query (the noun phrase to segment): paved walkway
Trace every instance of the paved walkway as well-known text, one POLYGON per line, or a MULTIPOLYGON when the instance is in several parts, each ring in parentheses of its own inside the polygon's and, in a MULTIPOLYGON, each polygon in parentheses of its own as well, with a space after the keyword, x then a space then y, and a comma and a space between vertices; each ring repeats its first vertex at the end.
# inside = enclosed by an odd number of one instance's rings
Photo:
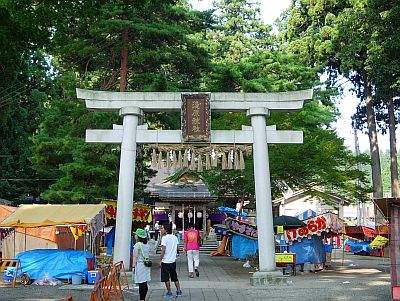
MULTIPOLYGON (((300 273, 295 276, 288 276, 288 283, 280 286, 256 287, 251 287, 249 279, 255 268, 243 268, 243 261, 238 261, 228 257, 211 257, 202 255, 200 259, 200 278, 188 278, 186 259, 184 256, 179 257, 177 263, 178 275, 184 295, 180 300, 201 301, 205 300, 228 301, 241 301, 282 300, 286 301, 317 300, 336 300, 341 301, 372 300, 381 301, 390 300, 390 288, 389 259, 354 255, 346 253, 342 259, 342 251, 337 251, 333 257, 335 268, 316 273, 308 272, 300 273)), ((61 287, 46 287, 20 286, 16 289, 0 287, 0 300, 42 301, 61 300, 67 296, 72 296, 74 301, 88 301, 92 286, 81 285, 77 286, 65 285, 61 287)), ((152 280, 149 285, 148 301, 163 300, 162 295, 165 291, 164 284, 160 282, 160 270, 156 266, 152 268, 152 280)), ((138 289, 131 285, 131 289, 124 292, 125 300, 138 300, 138 289)), ((174 294, 176 288, 172 285, 174 294)))

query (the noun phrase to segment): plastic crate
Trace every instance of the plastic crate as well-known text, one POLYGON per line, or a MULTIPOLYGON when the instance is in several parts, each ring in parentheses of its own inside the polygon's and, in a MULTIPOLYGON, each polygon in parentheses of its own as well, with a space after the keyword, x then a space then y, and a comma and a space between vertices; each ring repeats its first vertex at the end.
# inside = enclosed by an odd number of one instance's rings
POLYGON ((14 278, 14 273, 11 272, 7 270, 5 270, 3 274, 3 278, 4 282, 11 282, 9 283, 13 282, 14 278))
POLYGON ((88 271, 87 283, 90 284, 95 284, 97 278, 97 282, 98 281, 100 280, 100 275, 98 271, 94 270, 91 271, 88 271))

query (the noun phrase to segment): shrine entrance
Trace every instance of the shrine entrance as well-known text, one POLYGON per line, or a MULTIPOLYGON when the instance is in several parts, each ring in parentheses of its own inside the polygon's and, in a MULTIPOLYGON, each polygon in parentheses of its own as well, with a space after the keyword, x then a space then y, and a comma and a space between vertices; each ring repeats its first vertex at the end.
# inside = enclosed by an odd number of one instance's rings
POLYGON ((305 101, 312 98, 312 90, 275 93, 190 93, 168 92, 117 92, 95 91, 77 89, 77 97, 85 100, 86 106, 89 110, 98 111, 118 111, 123 118, 123 126, 116 126, 111 130, 86 130, 86 142, 93 143, 121 143, 120 167, 118 191, 116 231, 114 258, 114 262, 123 261, 125 266, 129 266, 131 235, 131 215, 133 204, 133 199, 136 153, 136 144, 191 144, 206 143, 210 145, 229 144, 242 145, 252 145, 254 166, 259 257, 259 271, 264 272, 275 271, 275 253, 268 148, 268 143, 302 143, 303 136, 301 131, 279 131, 274 127, 266 127, 266 119, 271 111, 289 112, 301 110, 305 101), (145 112, 162 112, 164 111, 180 111, 182 118, 182 130, 148 130, 147 125, 138 125, 140 116, 145 112), (238 112, 246 112, 251 121, 251 126, 243 126, 241 130, 210 130, 211 118, 211 111, 238 112))

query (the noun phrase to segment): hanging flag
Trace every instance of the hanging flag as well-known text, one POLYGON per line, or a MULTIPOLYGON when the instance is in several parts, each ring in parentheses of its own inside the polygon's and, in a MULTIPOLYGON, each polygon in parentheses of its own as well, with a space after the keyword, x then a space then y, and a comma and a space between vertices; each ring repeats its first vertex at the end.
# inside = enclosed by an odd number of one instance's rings
MULTIPOLYGON (((151 223, 152 219, 151 207, 146 205, 139 204, 135 204, 132 211, 132 220, 134 221, 151 223)), ((99 203, 104 204, 106 204, 106 215, 108 219, 116 219, 117 211, 117 202, 115 201, 107 200, 103 200, 99 203)))
POLYGON ((88 226, 82 225, 78 225, 80 226, 71 226, 70 229, 76 241, 79 237, 83 235, 87 227, 88 226))

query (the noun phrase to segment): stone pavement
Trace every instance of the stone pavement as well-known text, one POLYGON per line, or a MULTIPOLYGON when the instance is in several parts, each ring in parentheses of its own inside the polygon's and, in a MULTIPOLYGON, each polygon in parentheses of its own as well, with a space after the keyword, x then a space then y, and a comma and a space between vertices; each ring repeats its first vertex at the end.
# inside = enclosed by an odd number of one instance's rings
MULTIPOLYGON (((200 278, 188 278, 186 258, 181 256, 177 262, 178 273, 184 297, 182 300, 215 300, 224 301, 247 300, 251 301, 262 300, 371 300, 383 301, 390 300, 390 292, 389 259, 354 255, 345 253, 342 267, 342 252, 337 250, 334 256, 335 268, 316 273, 310 272, 299 273, 295 276, 288 276, 287 283, 279 286, 255 287, 250 286, 250 275, 255 272, 255 268, 243 268, 244 261, 238 261, 228 257, 217 257, 201 256, 200 263, 200 278)), ((160 300, 164 290, 164 284, 156 281, 160 279, 159 270, 153 268, 148 301, 160 300)))
MULTIPOLYGON (((296 300, 336 300, 340 301, 371 300, 381 301, 390 300, 390 290, 389 259, 354 255, 347 253, 343 254, 341 250, 336 250, 333 256, 334 268, 316 273, 310 272, 299 273, 295 276, 288 276, 286 284, 278 286, 251 287, 249 279, 255 268, 243 268, 243 261, 238 261, 229 257, 212 257, 205 255, 200 256, 200 278, 188 278, 186 257, 181 255, 177 261, 178 274, 184 297, 179 299, 183 301, 200 301, 205 300, 228 301, 239 301, 283 300, 287 301, 296 300)), ((72 296, 74 301, 87 301, 93 286, 85 285, 75 286, 65 285, 61 287, 20 287, 13 289, 9 287, 5 288, 0 287, 0 300, 42 301, 61 300, 67 296, 72 296)), ((165 291, 164 284, 160 282, 160 269, 155 265, 152 269, 152 280, 149 284, 149 290, 146 300, 150 301, 163 300, 162 295, 165 291)), ((129 290, 124 291, 125 300, 138 300, 138 289, 131 284, 129 290)), ((155 256, 154 263, 159 262, 155 256)), ((131 273, 127 276, 131 280, 131 273)), ((175 293, 174 285, 172 292, 175 293)))

